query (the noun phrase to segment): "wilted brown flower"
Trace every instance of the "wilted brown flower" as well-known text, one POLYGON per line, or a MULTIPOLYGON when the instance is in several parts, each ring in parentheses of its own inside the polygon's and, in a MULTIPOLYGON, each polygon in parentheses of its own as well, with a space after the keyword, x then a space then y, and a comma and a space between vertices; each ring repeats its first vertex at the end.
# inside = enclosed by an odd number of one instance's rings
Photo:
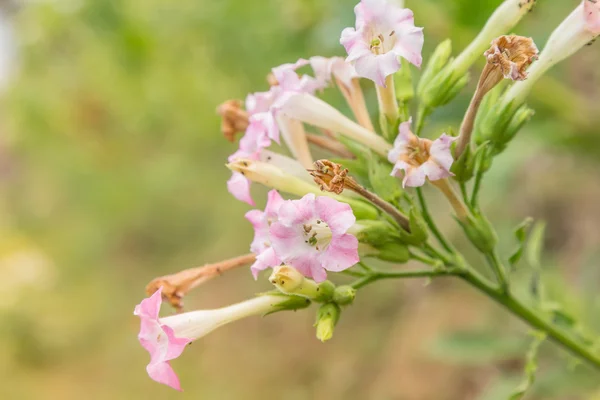
POLYGON ((313 176, 315 183, 317 183, 322 191, 326 191, 340 194, 343 192, 347 180, 354 182, 353 178, 348 177, 348 169, 343 168, 341 165, 325 159, 323 160, 317 160, 314 164, 316 170, 309 170, 309 173, 313 176))
POLYGON ((527 69, 532 62, 537 59, 539 51, 531 38, 514 35, 504 35, 493 40, 491 48, 487 50, 484 54, 487 59, 487 64, 482 75, 484 79, 480 80, 480 84, 484 83, 491 85, 490 89, 504 78, 514 80, 523 80, 527 78, 527 69))
POLYGON ((247 112, 242 109, 242 102, 239 100, 228 100, 217 107, 217 112, 222 118, 221 127, 221 131, 225 138, 231 142, 235 141, 235 134, 239 132, 244 132, 248 126, 249 122, 249 117, 247 112))

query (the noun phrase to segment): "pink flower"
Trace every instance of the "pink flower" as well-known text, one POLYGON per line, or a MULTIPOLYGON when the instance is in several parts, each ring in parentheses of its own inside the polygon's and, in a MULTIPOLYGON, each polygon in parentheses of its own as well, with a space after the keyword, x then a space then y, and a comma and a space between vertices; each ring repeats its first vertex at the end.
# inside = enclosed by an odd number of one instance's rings
POLYGON ((267 203, 264 211, 256 210, 252 210, 246 213, 245 217, 253 226, 255 235, 250 247, 250 250, 257 255, 257 260, 251 267, 251 272, 256 280, 260 271, 272 266, 280 264, 275 254, 272 252, 269 231, 271 225, 278 220, 278 213, 279 209, 284 202, 284 200, 277 190, 271 190, 268 194, 267 203))
POLYGON ((352 86, 353 80, 354 79, 360 78, 352 64, 348 63, 341 57, 333 57, 329 58, 318 56, 310 57, 310 64, 315 74, 316 80, 325 84, 330 84, 333 75, 337 82, 342 84, 348 87, 352 86))
POLYGON ((358 241, 356 237, 345 232, 355 223, 355 218, 349 205, 337 201, 328 197, 321 197, 315 198, 314 194, 308 194, 299 200, 288 200, 281 205, 278 212, 278 221, 272 224, 269 231, 272 248, 279 261, 295 268, 307 277, 312 277, 315 281, 320 282, 326 279, 326 270, 338 272, 351 267, 359 261, 358 250, 358 241))
POLYGON ((146 369, 149 376, 154 380, 158 382, 169 386, 177 390, 181 390, 179 380, 171 366, 169 361, 174 359, 180 356, 185 348, 193 340, 181 337, 176 337, 172 328, 161 323, 158 317, 162 300, 161 296, 162 287, 150 297, 143 300, 140 304, 135 307, 134 314, 140 317, 141 323, 140 331, 138 337, 140 344, 151 354, 151 359, 146 369))
POLYGON ((219 309, 193 311, 162 318, 158 317, 162 300, 162 287, 151 296, 145 299, 135 307, 134 314, 140 317, 141 325, 138 338, 142 346, 150 353, 151 359, 147 367, 148 375, 154 380, 169 386, 177 390, 181 390, 179 379, 170 365, 170 361, 180 356, 187 345, 224 325, 252 315, 263 315, 285 309, 296 309, 301 307, 290 303, 290 298, 286 296, 274 295, 264 295, 219 309))
POLYGON ((584 0, 583 5, 585 17, 586 26, 588 30, 595 34, 600 34, 600 1, 596 0, 584 0))
POLYGON ((345 28, 342 32, 340 42, 345 48, 348 54, 346 61, 353 63, 359 75, 372 80, 380 86, 385 87, 385 78, 399 70, 401 65, 398 57, 402 57, 418 67, 422 64, 422 58, 421 53, 424 41, 423 28, 415 27, 413 14, 411 10, 402 8, 388 0, 362 0, 355 8, 356 20, 355 28, 345 28))
POLYGON ((403 186, 417 187, 424 185, 426 177, 433 181, 449 177, 454 175, 450 172, 450 168, 454 160, 450 148, 453 141, 457 139, 444 134, 439 138, 434 141, 419 138, 410 131, 410 127, 411 121, 401 123, 399 130, 399 134, 395 140, 393 149, 388 153, 388 160, 395 165, 391 175, 398 176, 400 170, 404 170, 403 186))

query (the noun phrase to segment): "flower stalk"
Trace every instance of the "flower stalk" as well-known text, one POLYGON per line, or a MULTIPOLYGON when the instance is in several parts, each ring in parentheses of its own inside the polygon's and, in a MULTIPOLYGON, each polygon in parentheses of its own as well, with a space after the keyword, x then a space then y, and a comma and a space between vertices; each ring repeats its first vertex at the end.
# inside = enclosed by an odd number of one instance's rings
POLYGON ((248 254, 221 261, 217 263, 209 264, 184 270, 176 273, 159 277, 152 280, 146 287, 146 294, 151 295, 162 287, 162 298, 167 301, 180 313, 183 309, 183 297, 193 289, 219 276, 228 271, 252 264, 255 260, 255 253, 248 254))

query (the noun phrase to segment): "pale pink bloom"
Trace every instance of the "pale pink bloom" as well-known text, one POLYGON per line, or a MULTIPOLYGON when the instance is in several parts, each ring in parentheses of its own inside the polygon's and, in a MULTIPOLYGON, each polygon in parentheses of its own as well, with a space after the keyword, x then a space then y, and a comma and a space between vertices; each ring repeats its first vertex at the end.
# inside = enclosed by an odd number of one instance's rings
POLYGON ((134 314, 140 317, 141 325, 138 337, 141 344, 150 354, 151 360, 147 367, 147 371, 150 377, 156 381, 181 391, 179 380, 171 366, 169 361, 179 357, 187 345, 224 325, 252 315, 263 315, 283 309, 285 303, 289 301, 288 296, 268 295, 258 296, 252 299, 218 309, 192 311, 163 318, 159 318, 159 313, 162 300, 161 296, 162 287, 151 296, 145 299, 135 307, 134 314))
POLYGON ((310 64, 315 74, 316 80, 325 84, 330 84, 333 76, 337 82, 342 84, 348 87, 352 86, 353 80, 359 78, 359 77, 353 65, 345 61, 345 59, 341 57, 334 57, 328 58, 320 56, 315 56, 310 58, 310 64))
POLYGON ((454 175, 450 172, 450 168, 454 160, 450 149, 453 142, 456 138, 444 134, 433 142, 428 139, 421 139, 411 132, 410 127, 411 121, 400 124, 399 133, 394 143, 394 148, 388 153, 388 159, 394 166, 391 176, 399 176, 399 171, 403 169, 404 173, 403 186, 418 187, 424 184, 426 178, 433 181, 449 177, 454 175))
MULTIPOLYGON (((253 120, 252 116, 248 127, 244 136, 240 139, 239 148, 236 152, 229 157, 228 161, 232 162, 238 159, 247 159, 258 160, 264 148, 269 147, 272 141, 267 137, 266 132, 261 122, 257 120, 253 120)), ((234 172, 227 183, 228 191, 237 199, 253 206, 255 205, 254 201, 251 196, 250 189, 251 182, 240 173, 234 172)))
POLYGON ((169 386, 177 390, 181 390, 179 379, 172 368, 169 361, 174 359, 180 356, 185 348, 193 340, 185 337, 176 337, 172 328, 161 323, 159 319, 159 313, 162 300, 161 296, 162 287, 150 297, 143 300, 140 304, 135 307, 134 314, 140 317, 141 323, 140 331, 138 337, 140 344, 150 353, 151 359, 146 369, 149 377, 158 382, 169 386))
POLYGON ((313 194, 308 194, 299 200, 288 200, 281 205, 278 212, 278 221, 272 224, 269 231, 272 247, 279 262, 292 266, 306 276, 312 278, 318 282, 324 281, 327 275, 326 270, 338 272, 351 267, 359 261, 358 250, 358 241, 356 237, 350 234, 346 233, 356 220, 349 205, 337 201, 328 197, 317 197, 313 194))
POLYGON ((393 2, 386 0, 363 0, 355 7, 356 21, 355 28, 345 28, 342 32, 340 42, 345 48, 348 54, 346 61, 353 63, 359 75, 372 80, 380 86, 385 87, 385 78, 401 69, 400 57, 419 67, 422 62, 421 53, 424 41, 423 28, 415 27, 413 12, 408 9, 402 8, 393 2))
POLYGON ((596 0, 584 0, 583 5, 586 25, 588 30, 596 34, 600 34, 600 1, 596 0))
POLYGON ((275 254, 272 252, 269 231, 271 225, 278 220, 278 213, 280 206, 284 203, 284 199, 280 195, 277 190, 271 190, 268 194, 267 204, 264 211, 256 210, 252 210, 246 213, 245 217, 252 225, 254 229, 254 238, 249 249, 257 255, 257 260, 251 267, 251 272, 256 280, 259 272, 260 271, 278 264, 275 254))

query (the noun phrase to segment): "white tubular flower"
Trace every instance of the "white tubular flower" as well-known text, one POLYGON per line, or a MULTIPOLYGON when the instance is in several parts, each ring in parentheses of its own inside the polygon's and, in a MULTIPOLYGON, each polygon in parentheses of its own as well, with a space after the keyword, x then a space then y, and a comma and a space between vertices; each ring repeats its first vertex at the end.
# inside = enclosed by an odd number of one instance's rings
POLYGON ((306 123, 344 135, 370 148, 385 157, 392 146, 381 137, 349 119, 331 105, 307 93, 296 93, 289 96, 281 105, 281 111, 289 117, 306 123))
POLYGON ((488 47, 490 42, 495 38, 504 34, 512 29, 521 19, 526 14, 532 9, 537 0, 506 0, 500 5, 490 17, 484 27, 479 34, 473 41, 454 61, 452 66, 455 76, 459 77, 465 74, 468 70, 488 47))
POLYGON ((529 70, 529 76, 527 80, 514 84, 507 93, 504 98, 504 104, 508 105, 511 101, 515 105, 522 104, 537 80, 549 69, 556 64, 572 55, 600 35, 600 1, 596 0, 584 0, 553 32, 540 55, 538 60, 529 70))

